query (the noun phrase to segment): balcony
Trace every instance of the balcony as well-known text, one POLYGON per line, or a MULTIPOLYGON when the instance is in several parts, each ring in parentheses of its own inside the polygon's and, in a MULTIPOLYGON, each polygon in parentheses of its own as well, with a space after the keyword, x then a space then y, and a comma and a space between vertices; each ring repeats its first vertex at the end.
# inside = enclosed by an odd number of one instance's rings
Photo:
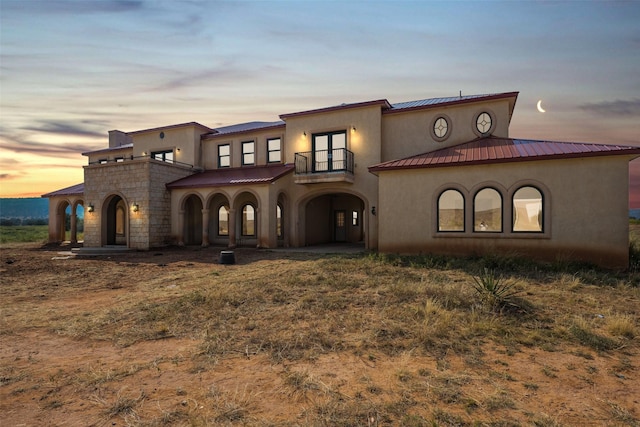
POLYGON ((294 179, 296 184, 305 184, 335 182, 341 182, 354 183, 354 153, 344 148, 339 149, 310 151, 310 152, 295 153, 295 174, 294 179))

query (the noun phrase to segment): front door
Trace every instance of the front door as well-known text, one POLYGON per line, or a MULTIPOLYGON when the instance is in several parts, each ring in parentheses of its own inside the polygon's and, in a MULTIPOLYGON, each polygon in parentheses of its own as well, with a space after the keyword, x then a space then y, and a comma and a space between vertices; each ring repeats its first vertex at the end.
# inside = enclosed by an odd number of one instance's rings
POLYGON ((335 242, 346 242, 346 210, 335 210, 334 213, 334 226, 335 242))

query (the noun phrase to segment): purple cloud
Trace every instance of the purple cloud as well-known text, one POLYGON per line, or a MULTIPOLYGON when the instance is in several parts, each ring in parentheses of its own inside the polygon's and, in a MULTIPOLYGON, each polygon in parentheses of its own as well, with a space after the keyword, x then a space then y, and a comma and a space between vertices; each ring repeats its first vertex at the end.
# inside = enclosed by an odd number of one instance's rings
POLYGON ((605 101, 597 103, 589 103, 578 106, 580 109, 595 114, 601 114, 607 116, 640 116, 640 98, 636 98, 629 100, 625 100, 605 101))

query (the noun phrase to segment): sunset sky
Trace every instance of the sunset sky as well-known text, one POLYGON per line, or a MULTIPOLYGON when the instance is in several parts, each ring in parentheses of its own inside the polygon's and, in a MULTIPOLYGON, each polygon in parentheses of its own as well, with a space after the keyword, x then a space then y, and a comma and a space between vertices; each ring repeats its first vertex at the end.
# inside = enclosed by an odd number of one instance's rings
MULTIPOLYGON (((442 96, 520 91, 509 135, 524 138, 640 145, 640 2, 471 2, 337 1, 81 0, 0 0, 0 197, 32 197, 82 182, 85 159, 80 153, 108 146, 108 130, 132 131, 191 121, 214 127, 256 120, 273 121, 281 114, 339 104, 384 98, 393 103, 442 96), (536 103, 540 98, 547 113, 537 113, 536 103)), ((633 189, 631 207, 640 207, 640 191, 633 189)), ((640 167, 632 166, 633 181, 640 181, 640 167)))

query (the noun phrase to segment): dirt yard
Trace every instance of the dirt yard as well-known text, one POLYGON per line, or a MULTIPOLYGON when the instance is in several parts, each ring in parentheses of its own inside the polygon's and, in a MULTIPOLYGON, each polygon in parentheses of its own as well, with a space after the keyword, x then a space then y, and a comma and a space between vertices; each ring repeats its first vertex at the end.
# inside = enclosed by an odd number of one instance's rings
MULTIPOLYGON (((56 249, 16 244, 0 249, 0 426, 82 426, 251 425, 263 426, 500 425, 570 426, 640 425, 640 384, 637 328, 640 302, 638 289, 630 286, 620 298, 608 300, 601 288, 583 283, 567 284, 568 292, 588 310, 583 315, 594 322, 620 308, 633 316, 631 328, 622 344, 601 351, 563 338, 569 328, 545 317, 562 316, 563 306, 572 300, 560 293, 534 321, 542 324, 531 337, 518 337, 515 328, 491 333, 499 338, 485 339, 479 322, 471 340, 458 343, 443 332, 447 345, 433 344, 438 351, 426 351, 408 341, 407 332, 375 313, 393 313, 391 305, 374 305, 375 298, 387 298, 383 287, 356 304, 361 293, 370 292, 363 284, 353 285, 340 306, 321 285, 331 276, 306 278, 310 286, 318 284, 318 293, 286 294, 288 282, 312 272, 323 261, 321 256, 245 249, 236 251, 237 265, 217 265, 219 249, 172 249, 103 257, 73 257, 56 249), (206 287, 206 300, 221 310, 233 310, 233 321, 215 323, 199 311, 199 297, 206 287), (261 284, 263 294, 247 289, 233 298, 218 289, 226 280, 261 284), (315 317, 305 316, 300 307, 329 307, 315 317), (181 300, 180 314, 164 312, 169 303, 181 300), (280 330, 282 346, 269 336, 272 328, 280 330), (366 320, 378 324, 375 336, 367 331, 366 320), (303 346, 304 338, 322 335, 329 323, 327 334, 303 346), (382 341, 383 332, 389 334, 396 341, 382 341), (246 341, 233 341, 232 335, 242 334, 246 341), (293 309, 285 326, 281 316, 293 309), (253 299, 261 303, 245 312, 253 299), (308 327, 317 334, 296 332, 308 327), (557 345, 547 337, 557 335, 557 345)), ((526 293, 533 299, 548 283, 529 282, 526 293)), ((438 279, 443 273, 412 270, 411 274, 438 279)), ((355 271, 351 280, 374 281, 366 272, 355 271)), ((465 279, 463 273, 453 271, 447 279, 454 283, 465 279)), ((498 329, 502 318, 495 316, 484 321, 498 329)))

